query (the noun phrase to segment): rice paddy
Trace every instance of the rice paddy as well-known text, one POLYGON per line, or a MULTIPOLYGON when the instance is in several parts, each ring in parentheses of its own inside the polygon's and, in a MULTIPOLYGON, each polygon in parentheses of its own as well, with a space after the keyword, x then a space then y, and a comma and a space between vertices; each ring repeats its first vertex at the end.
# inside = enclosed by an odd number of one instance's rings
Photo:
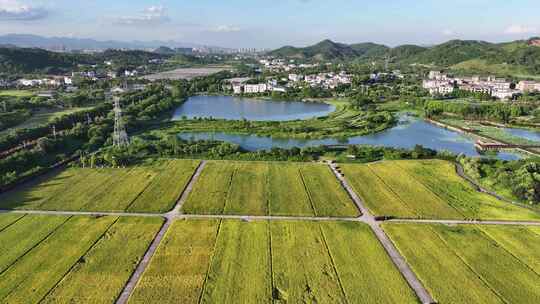
POLYGON ((374 215, 403 218, 457 219, 508 220, 540 220, 539 212, 500 201, 490 195, 478 192, 466 181, 457 175, 455 167, 451 162, 434 160, 426 161, 388 161, 365 165, 342 165, 343 169, 348 180, 374 215))
MULTIPOLYGON (((163 221, 158 218, 125 218, 119 219, 115 217, 81 217, 27 215, 0 232, 0 302, 5 303, 113 303, 127 281, 138 262, 163 221)), ((4 219, 7 215, 0 215, 0 219, 4 219)))
POLYGON ((0 196, 0 209, 83 211, 116 211, 139 212, 163 212, 171 210, 189 181, 199 163, 198 161, 164 160, 155 165, 129 168, 71 168, 42 177, 0 196))
POLYGON ((439 303, 538 303, 540 299, 539 275, 534 269, 537 254, 508 244, 510 242, 523 245, 527 243, 534 247, 538 242, 538 236, 527 233, 520 237, 505 238, 512 229, 529 229, 525 227, 519 228, 476 226, 457 226, 410 224, 385 224, 384 228, 403 255, 424 284, 439 303), (485 231, 500 237, 491 238, 485 231))
POLYGON ((417 303, 416 298, 367 226, 360 223, 314 222, 256 221, 252 222, 229 220, 186 220, 174 222, 130 299, 129 303, 147 303, 151 301, 162 303, 214 303, 219 302, 234 303, 374 303, 417 303), (329 241, 335 233, 339 235, 338 239, 329 241))
POLYGON ((309 164, 274 163, 213 162, 209 162, 202 173, 186 203, 183 207, 183 212, 190 214, 266 215, 301 216, 328 216, 335 217, 344 216, 353 217, 358 216, 359 212, 328 167, 323 165, 309 164))

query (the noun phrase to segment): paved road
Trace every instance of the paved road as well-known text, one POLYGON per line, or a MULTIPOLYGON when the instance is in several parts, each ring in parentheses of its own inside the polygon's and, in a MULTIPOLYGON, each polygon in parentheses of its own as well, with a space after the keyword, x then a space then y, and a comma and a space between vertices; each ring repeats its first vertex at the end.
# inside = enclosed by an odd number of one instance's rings
POLYGON ((425 304, 430 303, 436 303, 435 301, 408 265, 403 257, 398 251, 380 226, 376 220, 365 206, 363 202, 353 190, 344 177, 344 176, 339 173, 335 164, 330 164, 330 168, 357 206, 362 213, 361 221, 369 225, 384 248, 398 269, 419 298, 421 302, 425 304))
POLYGON ((206 161, 204 159, 199 165, 182 194, 179 200, 173 210, 168 213, 169 216, 173 216, 173 217, 180 213, 181 213, 181 209, 186 200, 193 189, 194 185, 200 176, 203 170, 206 165, 206 161))
POLYGON ((135 271, 130 278, 116 302, 116 304, 125 304, 129 299, 141 277, 149 264, 154 254, 169 228, 172 222, 170 219, 166 219, 166 222, 162 226, 160 230, 152 242, 150 246, 146 252, 143 258, 138 265, 135 271))
POLYGON ((391 222, 414 223, 438 224, 457 225, 507 225, 536 226, 540 226, 540 222, 522 221, 506 221, 474 220, 469 221, 465 220, 445 220, 423 219, 391 219, 386 222, 391 222))

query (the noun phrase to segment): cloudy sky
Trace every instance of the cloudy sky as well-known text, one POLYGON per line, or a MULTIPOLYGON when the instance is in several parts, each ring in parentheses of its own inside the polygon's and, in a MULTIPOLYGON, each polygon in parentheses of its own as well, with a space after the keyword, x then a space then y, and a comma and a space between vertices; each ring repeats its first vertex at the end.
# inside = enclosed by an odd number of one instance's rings
POLYGON ((17 33, 34 34, 48 36, 68 36, 84 38, 126 40, 171 40, 228 47, 246 47, 273 48, 288 44, 299 46, 313 43, 327 38, 348 43, 370 41, 392 45, 408 43, 431 44, 456 38, 498 41, 526 38, 540 34, 540 0, 457 0, 448 1, 436 0, 279 0, 266 1, 258 0, 164 0, 160 1, 128 0, 0 0, 0 34, 17 33))

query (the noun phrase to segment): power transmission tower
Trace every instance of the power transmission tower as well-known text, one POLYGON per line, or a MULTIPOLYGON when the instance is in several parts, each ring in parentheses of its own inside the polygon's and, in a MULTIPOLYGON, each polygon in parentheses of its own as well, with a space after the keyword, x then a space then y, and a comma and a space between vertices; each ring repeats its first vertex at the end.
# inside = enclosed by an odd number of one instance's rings
POLYGON ((113 139, 113 146, 117 147, 128 146, 129 144, 129 139, 122 118, 122 112, 120 104, 120 97, 114 97, 114 105, 115 121, 113 139))
POLYGON ((92 119, 88 113, 86 115, 87 121, 87 125, 91 125, 92 121, 92 119))

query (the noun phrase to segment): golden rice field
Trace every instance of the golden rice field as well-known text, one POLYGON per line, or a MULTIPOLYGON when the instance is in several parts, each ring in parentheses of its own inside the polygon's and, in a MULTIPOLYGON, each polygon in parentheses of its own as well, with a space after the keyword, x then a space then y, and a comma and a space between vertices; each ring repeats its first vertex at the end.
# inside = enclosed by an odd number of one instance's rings
POLYGON ((130 298, 129 303, 303 303, 417 303, 415 295, 401 276, 369 228, 362 223, 261 221, 250 222, 231 220, 181 220, 173 223, 130 298))
POLYGON ((457 226, 414 224, 384 224, 383 227, 411 267, 438 303, 540 303, 540 274, 538 270, 540 236, 528 227, 486 226, 463 225, 457 226))
POLYGON ((47 210, 78 211, 109 211, 150 212, 161 213, 172 209, 189 181, 199 163, 198 161, 182 160, 162 160, 156 165, 127 168, 71 168, 42 177, 21 186, 0 196, 0 209, 47 210))
POLYGON ((25 215, 18 218, 10 215, 0 215, 0 222, 12 222, 0 230, 0 303, 114 303, 152 240, 164 221, 159 218, 135 218, 25 215))
POLYGON ((468 182, 457 175, 454 163, 438 160, 426 160, 424 161, 387 161, 364 165, 349 164, 341 165, 347 179, 374 215, 402 218, 460 219, 507 220, 540 220, 540 212, 500 201, 490 195, 476 191, 468 182))
POLYGON ((183 212, 191 214, 265 215, 310 216, 354 217, 358 216, 359 212, 328 166, 317 164, 267 163, 257 162, 216 162, 208 162, 183 208, 183 212))

